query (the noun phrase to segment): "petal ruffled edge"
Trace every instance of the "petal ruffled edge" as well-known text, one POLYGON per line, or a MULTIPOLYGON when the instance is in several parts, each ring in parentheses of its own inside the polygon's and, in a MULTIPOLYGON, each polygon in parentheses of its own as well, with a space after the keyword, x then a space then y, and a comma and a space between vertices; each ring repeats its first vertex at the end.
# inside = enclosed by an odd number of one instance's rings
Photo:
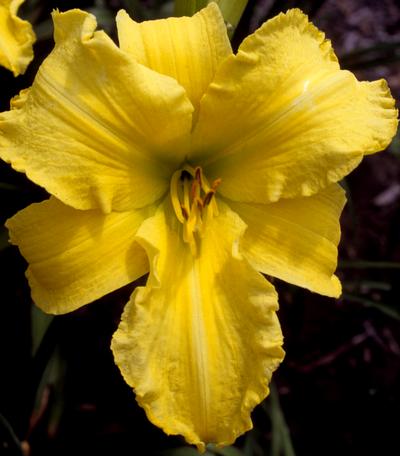
POLYGON ((33 50, 33 45, 36 40, 36 36, 31 25, 28 21, 20 19, 17 15, 18 9, 25 0, 9 0, 0 5, 0 15, 2 8, 6 9, 5 14, 9 15, 7 21, 10 26, 10 30, 0 30, 0 64, 13 72, 14 77, 25 73, 27 67, 34 57, 33 50), (4 48, 8 48, 6 52, 4 48))
POLYGON ((330 297, 339 297, 341 293, 341 285, 339 279, 334 275, 337 265, 338 252, 337 248, 340 238, 340 227, 339 218, 346 201, 345 192, 338 184, 333 184, 325 189, 313 196, 290 199, 283 199, 275 203, 265 204, 240 203, 229 201, 229 205, 235 210, 248 226, 241 244, 241 250, 253 267, 261 272, 293 284, 330 297))
POLYGON ((196 110, 203 95, 221 62, 232 54, 232 50, 223 18, 218 6, 214 3, 211 3, 191 17, 172 17, 165 19, 146 21, 138 23, 131 19, 124 9, 119 11, 116 18, 120 48, 134 57, 136 61, 155 71, 173 78, 183 87, 196 110))
POLYGON ((228 58, 221 66, 201 102, 199 120, 194 130, 190 161, 201 165, 209 178, 223 178, 218 191, 231 200, 266 204, 280 199, 312 195, 331 184, 337 182, 356 167, 364 155, 382 150, 389 144, 397 129, 397 111, 385 81, 358 82, 352 73, 340 69, 329 41, 299 10, 291 10, 269 21, 241 44, 237 55, 228 58))
POLYGON ((142 222, 154 212, 155 208, 151 206, 144 209, 127 212, 112 213, 106 215, 97 210, 81 211, 65 205, 54 198, 33 204, 22 210, 7 221, 6 226, 9 230, 10 242, 17 246, 29 265, 26 272, 33 300, 44 312, 55 314, 60 314, 70 312, 103 296, 133 281, 148 272, 148 263, 146 254, 140 245, 134 241, 135 234, 142 222))
POLYGON ((102 31, 96 31, 96 18, 89 13, 74 9, 63 13, 53 12, 55 47, 40 67, 30 90, 14 101, 10 112, 0 113, 0 157, 18 171, 26 173, 29 178, 66 204, 79 209, 101 209, 106 213, 113 210, 124 211, 152 204, 166 193, 170 177, 186 153, 192 121, 193 108, 182 87, 174 80, 151 70, 136 62, 125 53, 102 31))
POLYGON ((275 289, 238 254, 237 239, 242 235, 245 225, 222 201, 219 205, 220 214, 207 227, 201 246, 201 252, 198 258, 193 257, 189 246, 182 241, 179 224, 168 202, 140 227, 137 238, 148 254, 151 270, 147 286, 136 290, 124 311, 120 325, 113 338, 112 345, 115 360, 128 384, 134 388, 138 402, 145 410, 149 419, 168 434, 182 434, 189 443, 194 444, 203 452, 207 443, 215 443, 220 446, 231 444, 238 436, 252 427, 250 411, 268 395, 268 382, 284 355, 282 348, 282 336, 276 313, 278 305, 275 289))

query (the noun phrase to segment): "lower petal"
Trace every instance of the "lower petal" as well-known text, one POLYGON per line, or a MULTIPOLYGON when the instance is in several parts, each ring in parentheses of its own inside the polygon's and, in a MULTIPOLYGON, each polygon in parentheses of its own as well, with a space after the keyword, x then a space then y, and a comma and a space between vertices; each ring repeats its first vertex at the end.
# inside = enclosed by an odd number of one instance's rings
POLYGON ((22 254, 29 263, 27 274, 34 302, 45 312, 59 314, 70 312, 88 303, 137 279, 148 271, 148 263, 145 251, 133 240, 137 230, 146 217, 152 214, 151 207, 144 209, 105 215, 95 210, 85 211, 75 210, 53 198, 47 201, 29 206, 7 221, 11 242, 19 247, 22 254))
POLYGON ((338 297, 341 292, 341 286, 338 279, 334 274, 337 264, 337 247, 340 237, 340 229, 339 218, 346 200, 344 192, 339 185, 333 184, 314 196, 283 200, 270 204, 238 203, 230 200, 229 204, 249 226, 241 244, 242 251, 253 267, 262 272, 284 280, 288 282, 331 297, 338 297))
POLYGON ((237 243, 246 227, 239 217, 223 204, 219 205, 220 215, 208 221, 199 256, 194 257, 189 248, 181 239, 181 226, 172 213, 172 207, 166 202, 153 217, 145 221, 138 232, 137 238, 148 254, 151 266, 151 273, 147 286, 137 289, 125 309, 120 326, 114 336, 112 344, 115 360, 128 384, 134 388, 139 403, 145 410, 150 420, 169 434, 179 434, 203 451, 207 443, 225 445, 234 441, 238 436, 252 427, 250 416, 252 409, 266 397, 271 376, 283 357, 282 336, 276 313, 278 305, 275 289, 243 259, 237 254, 237 243))

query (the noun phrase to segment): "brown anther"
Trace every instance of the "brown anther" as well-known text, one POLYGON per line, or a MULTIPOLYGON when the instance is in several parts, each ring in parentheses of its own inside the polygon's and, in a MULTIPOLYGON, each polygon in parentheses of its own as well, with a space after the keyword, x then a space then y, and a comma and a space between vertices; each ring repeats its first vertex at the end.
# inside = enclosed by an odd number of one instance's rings
POLYGON ((210 190, 205 196, 203 201, 204 205, 205 206, 209 205, 211 201, 214 194, 215 194, 215 190, 210 190))
POLYGON ((187 220, 188 220, 189 216, 187 209, 183 206, 181 205, 182 216, 187 220))
POLYGON ((222 180, 221 178, 218 178, 213 181, 211 186, 214 191, 215 193, 215 191, 220 184, 221 184, 222 180))
POLYGON ((195 178, 198 183, 199 183, 200 187, 202 186, 202 172, 200 167, 196 167, 195 172, 195 178))
POLYGON ((197 205, 199 209, 203 209, 204 205, 204 203, 202 199, 198 197, 197 196, 196 201, 197 205))
POLYGON ((191 188, 191 199, 194 200, 195 200, 198 195, 199 185, 198 181, 197 180, 193 180, 191 188))

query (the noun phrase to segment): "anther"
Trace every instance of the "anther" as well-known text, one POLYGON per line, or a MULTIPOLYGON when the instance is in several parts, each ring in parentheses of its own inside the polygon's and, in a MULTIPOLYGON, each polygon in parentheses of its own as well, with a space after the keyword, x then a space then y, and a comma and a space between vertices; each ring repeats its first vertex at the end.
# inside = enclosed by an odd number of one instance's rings
POLYGON ((199 183, 200 189, 202 186, 202 172, 200 167, 196 167, 195 172, 195 177, 196 181, 199 183))
POLYGON ((203 209, 204 205, 204 204, 203 200, 199 197, 197 197, 196 200, 197 205, 199 209, 203 209))
POLYGON ((181 206, 182 215, 186 221, 187 220, 189 219, 189 214, 186 208, 182 205, 181 206))
POLYGON ((191 199, 194 200, 199 197, 200 193, 200 188, 199 184, 197 180, 193 180, 191 190, 191 199))
POLYGON ((218 178, 214 180, 211 186, 214 191, 215 193, 215 191, 220 184, 221 184, 222 180, 221 178, 218 178))
POLYGON ((199 166, 195 168, 187 164, 172 175, 170 186, 170 192, 172 205, 175 213, 179 221, 183 224, 182 231, 183 241, 189 245, 193 255, 196 256, 198 253, 200 239, 204 236, 207 223, 209 219, 218 215, 218 209, 216 199, 214 196, 217 188, 221 183, 221 179, 216 179, 210 184, 199 166))
POLYGON ((203 201, 204 205, 205 206, 209 205, 215 193, 215 190, 210 190, 205 196, 203 201))

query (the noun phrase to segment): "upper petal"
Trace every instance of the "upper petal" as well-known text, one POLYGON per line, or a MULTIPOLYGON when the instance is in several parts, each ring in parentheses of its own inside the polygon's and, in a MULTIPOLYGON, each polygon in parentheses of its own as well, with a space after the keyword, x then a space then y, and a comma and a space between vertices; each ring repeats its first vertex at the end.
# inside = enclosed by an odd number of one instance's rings
POLYGON ((268 204, 240 203, 230 201, 229 205, 236 211, 248 226, 241 244, 241 250, 254 268, 264 273, 328 296, 337 297, 341 294, 341 286, 338 279, 334 274, 337 264, 337 246, 340 239, 340 229, 339 218, 346 200, 343 189, 337 184, 332 184, 316 195, 291 199, 283 199, 275 203, 268 204))
POLYGON ((106 215, 97 210, 82 211, 66 206, 54 198, 47 201, 30 205, 8 220, 6 225, 9 230, 11 242, 17 246, 29 264, 27 275, 31 290, 33 301, 46 312, 58 314, 72 311, 88 303, 137 279, 148 271, 148 263, 145 251, 133 240, 137 230, 146 217, 152 215, 152 207, 126 212, 115 212, 106 215))
POLYGON ((33 50, 32 46, 35 41, 35 35, 29 22, 21 19, 17 15, 17 11, 24 0, 0 0, 0 64, 13 72, 14 76, 25 73, 26 68, 33 58, 33 50))
POLYGON ((340 179, 351 171, 359 162, 363 155, 384 149, 393 137, 397 127, 397 112, 385 81, 358 82, 352 73, 340 69, 330 44, 299 10, 291 10, 286 14, 282 14, 264 24, 258 31, 243 42, 237 55, 228 58, 221 66, 201 103, 199 118, 194 134, 191 161, 203 165, 204 170, 211 178, 222 177, 220 192, 230 198, 240 201, 250 201, 264 203, 284 197, 307 196, 340 179))
POLYGON ((0 157, 11 163, 15 169, 26 172, 29 178, 45 188, 64 203, 79 209, 100 208, 107 213, 110 209, 127 210, 154 202, 166 191, 171 174, 186 154, 186 143, 191 126, 191 115, 193 108, 184 91, 174 80, 142 66, 118 48, 104 32, 95 32, 96 22, 93 16, 83 11, 73 10, 64 13, 54 13, 56 47, 42 65, 29 92, 15 109, 0 115, 0 157))
POLYGON ((151 219, 146 220, 138 232, 137 239, 147 251, 152 269, 147 286, 136 290, 125 310, 119 328, 113 338, 112 347, 115 359, 125 379, 135 390, 138 402, 145 410, 150 420, 169 434, 182 434, 189 443, 196 444, 201 451, 210 442, 225 445, 234 441, 236 437, 251 428, 250 412, 268 393, 268 386, 272 373, 282 359, 282 336, 276 314, 277 297, 273 287, 243 259, 237 255, 237 243, 245 228, 243 222, 223 203, 219 204, 220 214, 211 221, 207 220, 206 231, 201 243, 201 254, 194 258, 188 245, 182 242, 181 228, 168 201, 151 219))
POLYGON ((212 79, 221 61, 232 53, 223 18, 219 9, 214 2, 191 17, 170 18, 139 23, 132 20, 125 11, 121 10, 117 16, 118 37, 121 49, 130 53, 137 61, 158 72, 172 77, 178 81, 185 89, 193 105, 197 108, 201 98, 212 79))

